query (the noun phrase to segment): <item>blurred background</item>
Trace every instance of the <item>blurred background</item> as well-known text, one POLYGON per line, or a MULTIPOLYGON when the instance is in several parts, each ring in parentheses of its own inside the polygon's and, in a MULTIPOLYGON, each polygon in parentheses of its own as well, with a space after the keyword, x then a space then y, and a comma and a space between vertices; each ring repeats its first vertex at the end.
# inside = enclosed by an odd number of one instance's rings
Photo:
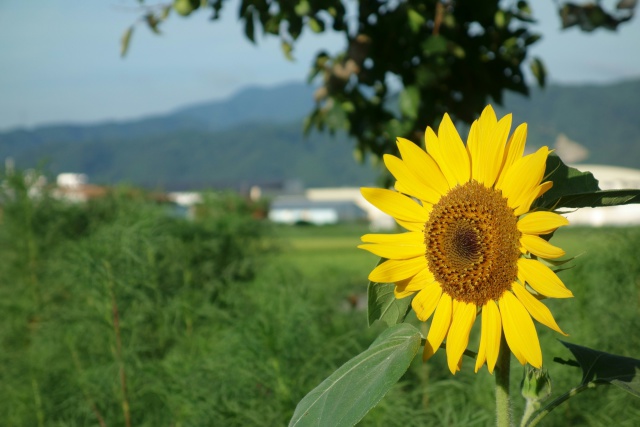
MULTIPOLYGON (((449 112, 463 131, 488 102, 502 115, 513 111, 515 124, 529 123, 528 151, 547 144, 567 163, 594 173, 602 189, 640 188, 640 28, 635 1, 569 2, 480 1, 467 4, 444 1, 344 1, 190 0, 160 1, 112 0, 100 2, 0 0, 0 158, 3 166, 0 205, 0 413, 3 426, 74 426, 79 425, 218 426, 286 425, 300 399, 343 363, 366 348, 384 327, 366 321, 366 276, 378 260, 356 248, 360 236, 370 231, 395 232, 394 221, 365 202, 357 187, 388 184, 379 158, 394 151, 396 135, 420 143, 422 132, 449 112)), ((626 356, 639 357, 640 298, 640 213, 635 205, 569 212, 572 225, 554 236, 558 245, 577 258, 561 277, 577 298, 548 304, 571 342, 626 356)), ((492 377, 485 371, 473 375, 470 362, 452 378, 441 354, 424 365, 418 361, 361 425, 487 425, 493 423, 492 377)), ((547 418, 549 425, 634 425, 640 414, 638 400, 614 389, 580 396, 547 418)), ((553 357, 569 358, 554 332, 538 328, 546 364, 559 391, 580 381, 580 371, 554 374, 553 357)), ((522 368, 513 366, 513 387, 517 387, 522 368)))

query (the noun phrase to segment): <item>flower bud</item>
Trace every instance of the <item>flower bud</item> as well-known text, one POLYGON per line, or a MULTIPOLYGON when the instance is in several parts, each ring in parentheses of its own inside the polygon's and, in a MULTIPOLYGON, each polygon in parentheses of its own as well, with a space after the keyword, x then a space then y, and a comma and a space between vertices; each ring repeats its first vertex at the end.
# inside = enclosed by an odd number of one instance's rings
POLYGON ((551 379, 546 370, 538 369, 527 365, 525 369, 524 376, 521 385, 521 392, 523 397, 529 401, 538 402, 547 398, 551 393, 551 379))

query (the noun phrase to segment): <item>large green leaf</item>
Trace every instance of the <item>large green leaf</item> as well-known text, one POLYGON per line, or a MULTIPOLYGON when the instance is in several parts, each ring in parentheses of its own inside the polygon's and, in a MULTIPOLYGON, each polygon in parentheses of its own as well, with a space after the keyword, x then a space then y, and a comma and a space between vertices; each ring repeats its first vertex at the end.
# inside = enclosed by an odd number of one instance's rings
POLYGON ((370 327, 376 320, 380 320, 391 326, 403 322, 410 309, 411 297, 407 297, 402 299, 397 299, 394 294, 395 283, 377 283, 369 282, 368 289, 368 322, 370 327))
POLYGON ((640 203, 640 190, 633 189, 611 190, 600 190, 597 179, 589 172, 583 172, 567 165, 553 152, 547 159, 545 175, 545 180, 553 180, 553 187, 535 202, 534 207, 545 209, 577 208, 588 207, 597 207, 621 205, 633 203, 640 203))
POLYGON ((640 398, 640 360, 632 358, 610 354, 589 348, 562 341, 560 342, 572 352, 583 372, 582 384, 586 385, 590 383, 599 384, 610 384, 618 387, 640 398))
POLYGON ((594 207, 614 206, 627 204, 640 203, 640 190, 632 189, 627 189, 623 190, 610 190, 598 191, 590 193, 575 194, 571 194, 559 197, 556 201, 555 208, 571 208, 594 207))
POLYGON ((553 187, 535 202, 535 207, 550 208, 555 208, 564 207, 556 205, 560 198, 564 196, 596 192, 600 190, 597 179, 589 172, 583 172, 571 167, 567 166, 555 153, 551 153, 547 158, 545 174, 545 181, 549 180, 553 182, 553 187))
POLYGON ((326 426, 335 427, 355 425, 374 407, 406 371, 419 349, 421 342, 421 335, 416 328, 408 324, 398 324, 384 331, 372 344, 369 348, 343 365, 302 399, 297 406, 288 426, 326 426))

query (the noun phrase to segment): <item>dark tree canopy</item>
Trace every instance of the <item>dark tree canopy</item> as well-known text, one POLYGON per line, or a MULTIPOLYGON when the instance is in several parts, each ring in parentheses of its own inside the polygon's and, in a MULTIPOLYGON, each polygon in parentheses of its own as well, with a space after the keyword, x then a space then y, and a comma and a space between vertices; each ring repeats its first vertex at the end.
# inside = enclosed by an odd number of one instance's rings
MULTIPOLYGON (((248 39, 254 43, 257 31, 280 38, 285 57, 291 58, 296 41, 304 30, 319 33, 330 30, 344 34, 347 49, 334 56, 325 51, 317 52, 308 80, 320 85, 315 94, 316 106, 307 118, 305 128, 335 131, 344 130, 357 141, 357 152, 362 159, 369 153, 379 158, 386 153, 396 153, 395 138, 399 136, 421 142, 427 125, 435 126, 446 111, 455 120, 471 123, 487 103, 501 104, 503 93, 507 90, 528 95, 529 88, 524 76, 524 68, 529 67, 540 86, 544 86, 546 72, 541 58, 527 58, 528 48, 542 37, 530 30, 534 17, 527 1, 475 0, 471 1, 433 0, 363 0, 356 2, 341 0, 241 0, 238 15, 248 39)), ((578 4, 565 2, 558 5, 562 28, 577 26, 586 32, 601 28, 612 30, 632 17, 637 0, 620 0, 609 12, 599 4, 578 4)), ((150 5, 138 0, 145 9, 144 20, 155 33, 172 10, 183 16, 207 9, 216 21, 228 0, 178 0, 162 5, 150 5)), ((130 27, 123 38, 123 55, 127 49, 132 31, 130 27)))

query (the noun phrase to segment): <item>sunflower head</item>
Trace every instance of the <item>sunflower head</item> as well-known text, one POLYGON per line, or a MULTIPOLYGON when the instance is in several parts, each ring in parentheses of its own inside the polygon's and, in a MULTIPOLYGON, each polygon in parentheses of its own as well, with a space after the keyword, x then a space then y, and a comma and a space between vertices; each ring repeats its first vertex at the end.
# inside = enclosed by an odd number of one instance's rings
POLYGON ((370 202, 394 218, 407 232, 399 234, 369 234, 362 237, 362 248, 386 259, 369 274, 372 282, 394 282, 396 298, 412 297, 412 307, 420 321, 432 319, 424 350, 423 359, 431 358, 446 338, 447 361, 452 374, 460 369, 462 355, 468 344, 470 330, 479 314, 482 318, 480 344, 475 368, 476 372, 486 361, 490 373, 495 367, 503 331, 510 349, 521 363, 540 368, 542 364, 541 350, 532 318, 562 334, 550 311, 539 299, 543 297, 564 298, 573 296, 559 278, 540 260, 562 257, 565 252, 549 243, 546 237, 569 221, 554 212, 530 211, 533 202, 552 187, 552 182, 543 182, 546 160, 550 152, 546 146, 529 155, 523 156, 527 130, 526 124, 519 125, 510 137, 511 114, 498 121, 491 106, 487 106, 479 119, 472 124, 465 146, 448 115, 444 116, 437 134, 429 127, 425 133, 426 151, 409 141, 399 137, 397 142, 401 157, 384 155, 385 165, 396 179, 395 190, 361 188, 362 194, 370 202))

